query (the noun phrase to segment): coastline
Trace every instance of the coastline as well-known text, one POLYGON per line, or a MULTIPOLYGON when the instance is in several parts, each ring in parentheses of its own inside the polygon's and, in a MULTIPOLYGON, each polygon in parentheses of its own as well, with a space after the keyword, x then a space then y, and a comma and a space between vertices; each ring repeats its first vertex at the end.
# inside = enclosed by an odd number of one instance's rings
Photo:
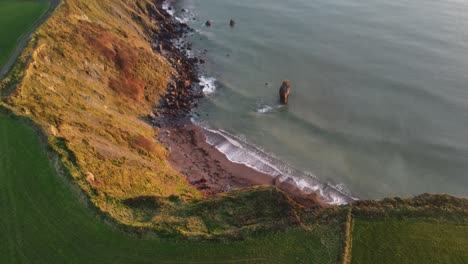
POLYGON ((300 179, 296 179, 292 176, 280 174, 274 175, 263 172, 244 164, 231 161, 227 156, 213 145, 207 142, 207 131, 190 120, 190 114, 198 105, 198 101, 204 97, 202 85, 198 74, 199 58, 187 56, 187 51, 191 51, 191 44, 185 41, 185 34, 191 31, 190 27, 175 16, 175 11, 170 1, 162 1, 157 4, 161 12, 165 12, 166 19, 170 19, 172 24, 172 43, 167 43, 167 38, 162 42, 162 47, 170 46, 169 51, 165 55, 172 61, 180 76, 168 85, 166 94, 150 116, 151 123, 157 128, 157 140, 164 145, 169 152, 168 160, 172 167, 185 176, 188 182, 206 195, 212 195, 236 189, 258 186, 274 186, 286 193, 297 202, 303 205, 349 204, 357 200, 331 188, 335 193, 326 198, 322 196, 325 191, 322 186, 301 186, 300 179), (175 46, 174 41, 179 42, 175 46))
MULTIPOLYGON (((0 251, 9 252, 22 251, 22 259, 48 262, 52 259, 63 262, 73 260, 83 263, 108 261, 130 263, 153 262, 196 262, 200 263, 231 262, 329 263, 334 262, 346 263, 360 256, 359 250, 372 253, 377 262, 389 248, 407 250, 388 254, 390 261, 399 262, 418 254, 444 259, 468 256, 458 249, 466 240, 462 235, 468 221, 467 201, 444 195, 421 195, 411 199, 387 198, 382 201, 360 201, 348 206, 325 205, 316 195, 304 192, 292 181, 281 182, 280 178, 269 175, 230 160, 231 156, 222 152, 210 140, 210 129, 190 119, 187 114, 196 106, 200 94, 197 85, 192 91, 186 84, 187 79, 196 84, 196 66, 178 61, 180 52, 167 50, 167 60, 180 64, 175 72, 166 97, 161 100, 162 106, 144 120, 156 122, 158 138, 170 151, 162 151, 152 162, 162 161, 151 168, 159 170, 161 165, 168 163, 186 176, 189 182, 207 196, 197 195, 196 199, 182 200, 176 195, 165 197, 145 194, 121 200, 104 197, 116 206, 112 212, 101 207, 93 193, 81 185, 60 149, 54 148, 53 137, 47 129, 30 116, 20 115, 7 105, 0 102, 0 111, 25 124, 29 129, 7 129, 3 143, 5 151, 7 177, 2 177, 2 198, 6 199, 5 212, 14 212, 4 218, 6 242, 0 251), (439 251, 434 251, 434 243, 448 246, 439 251), (266 188, 241 189, 257 185, 277 186, 266 188), (121 217, 131 209, 131 218, 121 217), (36 143, 36 133, 39 137, 39 149, 36 143), (210 177, 203 180, 205 173, 210 177), (33 161, 24 157, 34 157, 33 161), (381 244, 389 245, 382 249, 381 244), (235 189, 241 190, 223 193, 235 189)), ((0 254, 7 263, 18 261, 16 254, 0 254)), ((131 120, 133 125, 150 112, 149 109, 131 120)), ((188 185, 186 178, 176 173, 167 176, 181 178, 180 184, 188 185)), ((151 145, 156 135, 151 133, 151 138, 141 143, 151 145)), ((173 184, 158 184, 161 189, 171 188, 173 184)), ((72 150, 65 144, 62 149, 73 156, 72 150)), ((160 42, 170 43, 170 37, 160 42)), ((150 132, 155 130, 145 123, 150 132)), ((153 178, 166 176, 162 173, 153 178)), ((163 26, 171 29, 173 24, 163 26)))
MULTIPOLYGON (((87 172, 83 168, 77 169, 76 163, 68 163, 68 157, 64 156, 62 150, 73 154, 73 150, 66 145, 56 146, 59 131, 56 127, 51 128, 52 134, 31 116, 17 114, 12 106, 5 104, 6 110, 33 128, 37 133, 44 146, 57 174, 65 180, 75 183, 70 187, 76 192, 78 199, 95 212, 98 217, 112 228, 132 236, 143 238, 187 236, 210 238, 204 233, 187 233, 178 229, 183 224, 171 222, 174 218, 164 219, 139 219, 140 206, 146 206, 145 202, 148 198, 156 203, 151 205, 148 214, 160 215, 160 205, 167 202, 172 203, 171 198, 180 196, 164 196, 156 194, 151 195, 141 194, 121 198, 107 197, 113 203, 111 206, 119 205, 119 210, 112 210, 117 207, 105 207, 107 201, 101 203, 96 198, 99 177, 97 173, 87 172), (128 201, 137 201, 136 204, 128 205, 128 201), (82 172, 87 174, 83 175, 75 175, 82 172), (170 223, 171 229, 165 227, 170 223), (130 213, 134 214, 129 216, 123 214, 130 213), (151 220, 154 226, 150 227, 151 220), (76 180, 81 176, 81 181, 76 180), (115 213, 124 212, 119 215, 115 213)), ((191 90, 185 85, 185 81, 195 78, 194 72, 195 66, 192 59, 181 56, 181 52, 172 46, 171 41, 174 36, 179 36, 184 30, 188 30, 186 26, 179 26, 170 22, 171 19, 167 16, 156 12, 152 14, 153 22, 162 28, 160 36, 152 34, 151 44, 158 42, 167 49, 160 49, 159 51, 165 55, 165 59, 173 63, 176 70, 171 72, 174 79, 168 85, 168 93, 174 93, 169 90, 177 88, 183 82, 184 96, 184 97, 177 96, 178 100, 183 99, 195 104, 199 95, 191 90), (182 77, 182 82, 178 79, 182 77)), ((178 180, 184 189, 186 184, 195 195, 185 193, 184 199, 192 199, 200 204, 202 199, 211 202, 209 197, 203 199, 202 192, 198 192, 188 184, 185 177, 179 174, 164 160, 164 147, 160 144, 161 151, 160 164, 154 165, 150 169, 160 169, 157 165, 167 166, 173 174, 164 175, 169 180, 178 180)), ((279 204, 269 203, 274 206, 273 211, 288 210, 286 214, 281 214, 274 224, 265 224, 266 228, 280 228, 282 223, 288 223, 291 218, 290 212, 295 217, 294 208, 288 203, 279 204)), ((189 107, 177 107, 164 105, 161 109, 167 117, 171 116, 174 120, 186 115, 189 107)), ((286 195, 278 191, 267 188, 268 197, 276 202, 280 201, 285 202, 286 195)), ((146 115, 151 111, 151 107, 147 111, 143 112, 138 117, 142 123, 147 127, 151 135, 155 137, 154 129, 147 122, 151 120, 146 115)), ((258 188, 259 191, 252 191, 253 194, 262 193, 264 188, 258 188)), ((238 198, 234 191, 231 197, 242 200, 243 197, 238 198)), ((152 144, 151 140, 141 142, 143 144, 152 144)), ((158 185, 166 189, 173 186, 158 185)), ((259 220, 258 225, 264 228, 263 223, 259 220)), ((167 102, 166 98, 161 98, 161 102, 167 102)), ((164 208, 170 211, 175 208, 164 208)), ((153 48, 156 53, 159 49, 153 48)), ((137 120, 136 116, 131 121, 137 120)), ((151 8, 150 13, 155 11, 151 8)), ((0 104, 0 111, 3 109, 0 104)), ((159 177, 151 177, 157 179, 159 177)))
POLYGON ((245 164, 238 163, 230 160, 227 155, 219 150, 207 141, 207 131, 191 121, 190 114, 198 105, 198 101, 205 96, 198 72, 200 58, 186 56, 191 49, 191 44, 185 41, 185 34, 189 33, 192 29, 175 16, 175 10, 171 5, 171 1, 159 1, 158 7, 170 22, 171 43, 167 43, 168 38, 163 38, 162 42, 157 39, 156 43, 162 43, 162 47, 169 47, 165 54, 173 63, 179 74, 178 78, 168 84, 166 94, 150 116, 151 123, 157 128, 157 140, 165 146, 169 153, 168 160, 172 167, 185 176, 188 182, 206 195, 212 195, 232 190, 257 186, 274 186, 286 193, 298 203, 307 206, 311 205, 348 204, 357 200, 332 188, 335 193, 324 197, 323 186, 309 185, 302 186, 299 180, 290 175, 273 175, 253 168, 245 164))
POLYGON ((275 186, 282 191, 288 194, 288 196, 303 206, 326 205, 315 193, 304 192, 291 180, 282 181, 277 177, 264 173, 258 171, 245 165, 232 162, 221 152, 212 145, 206 142, 206 136, 203 130, 188 119, 189 118, 181 118, 172 120, 160 128, 158 139, 169 151, 168 161, 174 168, 185 176, 191 185, 195 187, 206 195, 212 195, 238 189, 256 186, 275 186))

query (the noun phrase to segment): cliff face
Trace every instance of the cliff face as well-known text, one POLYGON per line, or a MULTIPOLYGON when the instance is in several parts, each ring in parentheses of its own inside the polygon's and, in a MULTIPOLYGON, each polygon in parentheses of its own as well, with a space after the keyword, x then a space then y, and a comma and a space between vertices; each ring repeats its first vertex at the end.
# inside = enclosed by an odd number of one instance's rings
MULTIPOLYGON (((225 193, 205 198, 166 162, 167 152, 154 138, 157 132, 144 120, 165 92, 168 83, 174 80, 177 86, 187 81, 187 75, 180 69, 185 67, 169 52, 161 54, 161 46, 157 45, 158 52, 153 52, 153 39, 164 48, 171 49, 163 39, 169 37, 173 26, 151 0, 64 0, 53 15, 38 31, 8 78, 0 82, 0 97, 16 114, 28 117, 40 126, 47 136, 48 143, 59 156, 61 161, 73 178, 98 208, 121 223, 133 226, 139 233, 154 230, 161 234, 203 237, 246 236, 263 231, 281 230, 293 226, 300 226, 306 230, 312 230, 316 225, 349 223, 348 208, 332 206, 323 208, 319 205, 303 208, 284 193, 273 187, 259 187, 225 193)), ((434 215, 466 223, 467 201, 447 196, 423 196, 412 200, 388 199, 381 202, 369 201, 359 202, 352 206, 353 214, 361 218, 420 217, 432 219, 434 215)))
POLYGON ((193 79, 193 69, 167 39, 179 34, 182 29, 172 23, 169 17, 150 0, 64 0, 45 24, 37 31, 28 47, 22 54, 11 75, 0 83, 0 97, 18 115, 25 116, 40 126, 46 135, 48 144, 59 157, 66 170, 99 210, 112 217, 123 227, 139 234, 154 230, 159 234, 203 237, 240 236, 261 230, 273 230, 282 229, 298 223, 296 205, 282 192, 274 188, 254 188, 206 197, 187 182, 185 178, 167 163, 167 150, 155 139, 157 131, 144 120, 166 92, 167 86, 188 89, 187 83, 193 79))
POLYGON ((30 117, 44 128, 49 136, 49 144, 60 154, 64 163, 80 186, 87 192, 97 206, 117 217, 132 218, 123 212, 116 212, 111 205, 116 201, 143 196, 167 197, 175 194, 183 199, 200 197, 199 192, 189 185, 184 177, 171 168, 165 160, 167 154, 165 148, 155 141, 155 130, 143 120, 158 102, 168 83, 178 74, 167 59, 161 54, 153 51, 150 42, 151 35, 158 35, 166 23, 153 2, 145 0, 116 1, 112 0, 64 0, 55 13, 36 33, 33 43, 21 59, 30 61, 14 93, 8 100, 17 113, 30 117))

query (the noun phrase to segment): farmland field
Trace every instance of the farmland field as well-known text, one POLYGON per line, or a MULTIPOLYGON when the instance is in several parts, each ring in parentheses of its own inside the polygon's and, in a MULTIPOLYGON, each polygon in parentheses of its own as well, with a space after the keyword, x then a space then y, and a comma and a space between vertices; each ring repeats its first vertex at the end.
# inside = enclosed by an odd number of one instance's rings
MULTIPOLYGON (((0 242, 0 263, 235 263, 283 263, 287 262, 302 263, 335 263, 338 259, 340 244, 340 234, 339 227, 334 225, 319 227, 310 232, 298 229, 251 238, 245 241, 215 243, 211 242, 192 242, 172 240, 143 240, 131 237, 106 224, 85 205, 66 179, 59 177, 41 145, 37 134, 25 123, 0 110, 0 242)), ((4 0, 0 0, 0 66, 7 60, 19 38, 28 31, 48 6, 47 2, 4 0)))
POLYGON ((356 219, 354 225, 353 233, 352 256, 352 263, 402 263, 414 264, 419 263, 468 263, 468 226, 448 223, 427 222, 408 220, 362 220, 356 219))
POLYGON ((171 240, 142 240, 130 237, 112 229, 92 213, 78 198, 65 179, 58 176, 41 147, 36 133, 23 123, 0 113, 0 241, 0 263, 178 263, 261 263, 335 263, 338 259, 340 244, 339 228, 335 226, 322 226, 311 232, 295 229, 286 232, 252 238, 245 241, 220 243, 175 241, 171 240))
MULTIPOLYGON (((341 254, 343 234, 341 220, 322 214, 324 225, 315 225, 311 231, 291 227, 285 231, 262 234, 255 233, 245 240, 225 240, 216 242, 204 240, 184 240, 173 237, 167 238, 141 239, 124 233, 115 225, 107 223, 88 205, 75 184, 70 179, 58 174, 47 154, 46 146, 40 142, 38 134, 27 121, 12 114, 0 106, 0 263, 338 263, 341 254)), ((468 263, 468 226, 453 223, 418 220, 363 220, 358 218, 354 220, 353 232, 347 238, 352 237, 351 257, 353 263, 468 263)), ((47 1, 17 0, 0 0, 0 68, 8 59, 21 36, 32 30, 34 23, 48 7, 47 1)), ((46 98, 47 93, 32 93, 21 102, 29 102, 38 98, 46 98)), ((371 210, 373 205, 384 208, 383 202, 370 202, 362 211, 371 210)), ((213 203, 195 203, 207 211, 212 207, 206 205, 217 205, 213 203)), ((215 231, 220 221, 208 222, 215 231)), ((55 63, 62 72, 65 65, 77 65, 55 63)), ((40 82, 29 82, 29 86, 39 90, 36 86, 40 82)), ((53 48, 55 38, 50 38, 49 49, 53 48)), ((45 108, 45 101, 32 109, 45 108)), ((63 31, 60 26, 54 34, 60 35, 63 31)), ((222 216, 229 214, 228 210, 220 210, 222 216)), ((39 67, 34 76, 43 73, 39 67)), ((61 85, 71 90, 76 86, 61 85)), ((179 213, 184 217, 188 210, 179 213)), ((82 1, 88 3, 99 3, 96 1, 82 1)), ((270 222, 276 222, 277 218, 271 218, 270 222)), ((63 19, 69 18, 67 12, 63 19)), ((83 125, 89 119, 83 119, 83 125)))
POLYGON ((0 67, 6 62, 9 56, 14 49, 17 42, 20 37, 31 28, 34 23, 47 9, 48 3, 44 1, 14 0, 0 0, 0 67))

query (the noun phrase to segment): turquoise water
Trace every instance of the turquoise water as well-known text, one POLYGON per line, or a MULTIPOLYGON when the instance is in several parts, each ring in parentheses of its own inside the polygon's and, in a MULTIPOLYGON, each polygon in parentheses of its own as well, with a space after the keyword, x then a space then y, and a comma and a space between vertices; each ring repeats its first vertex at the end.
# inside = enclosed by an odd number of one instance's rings
POLYGON ((255 166, 259 165, 294 177, 301 182, 311 180, 321 189, 332 187, 357 198, 377 198, 396 195, 407 196, 428 192, 468 196, 468 2, 448 0, 372 0, 291 0, 287 1, 271 0, 248 1, 244 0, 181 0, 174 4, 177 17, 189 23, 197 31, 189 37, 194 45, 193 53, 206 59, 202 72, 206 81, 212 81, 213 87, 205 87, 208 95, 197 110, 199 116, 196 120, 214 131, 222 131, 231 139, 223 143, 213 142, 233 160, 255 166), (278 103, 278 90, 283 79, 291 79, 292 91, 289 106, 280 107, 278 103), (205 20, 213 20, 213 27, 204 27, 205 20), (231 18, 237 22, 233 29, 228 26, 231 18))

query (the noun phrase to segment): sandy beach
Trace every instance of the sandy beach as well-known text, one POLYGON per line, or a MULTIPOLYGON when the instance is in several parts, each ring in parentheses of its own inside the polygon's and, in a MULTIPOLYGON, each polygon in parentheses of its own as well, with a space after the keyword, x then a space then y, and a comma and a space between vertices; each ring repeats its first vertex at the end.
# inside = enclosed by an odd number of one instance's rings
POLYGON ((188 181, 198 189, 207 195, 211 195, 240 188, 246 188, 259 185, 268 186, 275 186, 284 191, 299 204, 307 206, 320 204, 323 205, 316 194, 303 192, 296 186, 292 180, 281 181, 276 177, 266 174, 260 172, 242 164, 233 163, 221 152, 213 146, 207 143, 203 129, 194 124, 186 117, 182 117, 165 123, 160 129, 158 139, 169 151, 168 160, 172 166, 186 177, 188 181))
POLYGON ((169 151, 168 162, 177 170, 186 177, 188 182, 207 195, 211 195, 236 189, 262 185, 267 186, 275 186, 287 193, 292 198, 302 205, 311 205, 324 204, 318 197, 318 195, 310 191, 304 192, 296 185, 292 179, 281 181, 276 177, 258 171, 245 165, 232 162, 220 151, 206 142, 206 136, 203 129, 192 123, 189 116, 193 109, 197 107, 197 101, 204 96, 198 84, 200 81, 197 74, 200 58, 188 58, 184 49, 190 49, 191 43, 185 41, 184 34, 190 32, 188 25, 174 19, 168 19, 172 16, 159 4, 160 11, 166 13, 167 31, 167 37, 155 41, 155 43, 162 43, 162 45, 171 46, 170 39, 182 39, 180 48, 170 48, 166 55, 174 63, 179 75, 173 82, 168 84, 166 95, 162 99, 151 118, 153 124, 157 127, 158 139, 169 151))

